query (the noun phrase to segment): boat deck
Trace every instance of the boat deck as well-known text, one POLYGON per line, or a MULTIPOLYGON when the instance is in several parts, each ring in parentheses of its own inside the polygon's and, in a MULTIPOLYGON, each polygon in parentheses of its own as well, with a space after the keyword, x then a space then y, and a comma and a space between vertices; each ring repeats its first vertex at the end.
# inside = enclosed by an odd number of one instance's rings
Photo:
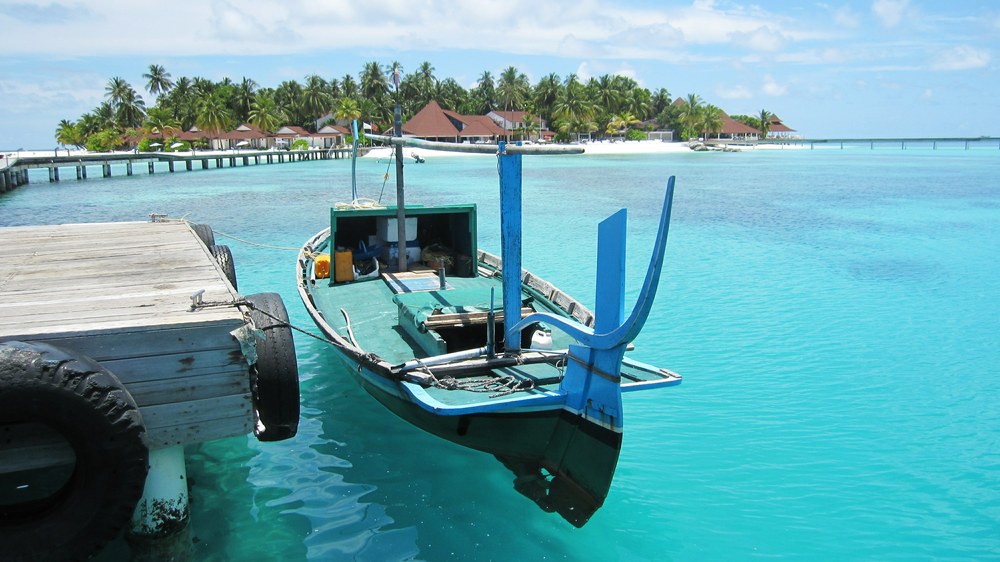
MULTIPOLYGON (((310 290, 318 309, 326 311, 345 310, 350 317, 351 329, 358 346, 367 352, 374 352, 390 363, 402 363, 412 358, 426 356, 419 347, 398 325, 398 305, 392 301, 395 294, 387 281, 381 278, 350 283, 329 285, 327 280, 318 280, 310 290)), ((489 295, 492 288, 495 292, 495 305, 497 309, 502 307, 502 281, 496 277, 477 276, 473 277, 447 277, 448 288, 443 294, 451 292, 475 293, 483 296, 474 302, 464 302, 465 306, 489 307, 489 295)), ((326 320, 341 336, 348 337, 347 322, 343 314, 327 314, 326 320)), ((553 332, 554 346, 558 348, 561 334, 553 332)), ((569 338, 562 342, 563 348, 570 343, 569 338)), ((484 340, 476 345, 486 345, 484 340)), ((423 294, 435 294, 435 290, 423 294)), ((552 311, 545 307, 540 310, 552 311)))

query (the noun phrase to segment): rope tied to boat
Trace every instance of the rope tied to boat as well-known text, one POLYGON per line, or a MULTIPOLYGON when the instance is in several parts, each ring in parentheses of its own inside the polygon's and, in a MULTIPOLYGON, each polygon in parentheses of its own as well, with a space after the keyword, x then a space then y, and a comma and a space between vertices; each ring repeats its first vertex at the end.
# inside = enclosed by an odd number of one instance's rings
MULTIPOLYGON (((252 303, 243 298, 227 301, 208 301, 192 302, 191 311, 195 311, 206 308, 221 307, 245 307, 248 309, 257 311, 263 315, 270 318, 276 323, 262 330, 266 330, 286 327, 305 335, 327 344, 335 345, 337 343, 332 340, 323 336, 315 334, 305 329, 285 321, 264 310, 257 307, 252 303)), ((253 325, 252 319, 248 315, 244 314, 244 318, 248 324, 253 325)), ((253 329, 258 329, 255 325, 253 329)))
POLYGON ((487 375, 460 379, 450 376, 439 378, 429 369, 425 368, 418 371, 429 375, 431 386, 445 390, 459 390, 480 393, 492 393, 489 397, 494 398, 505 396, 518 392, 525 392, 535 388, 535 382, 531 379, 520 379, 512 375, 487 375))

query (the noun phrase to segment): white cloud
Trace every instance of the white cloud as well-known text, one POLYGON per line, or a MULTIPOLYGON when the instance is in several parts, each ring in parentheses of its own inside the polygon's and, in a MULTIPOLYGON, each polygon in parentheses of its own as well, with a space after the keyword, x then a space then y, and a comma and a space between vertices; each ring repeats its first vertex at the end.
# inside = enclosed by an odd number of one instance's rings
POLYGON ((134 56, 201 56, 227 54, 280 56, 341 50, 364 45, 390 51, 461 49, 485 49, 512 54, 598 59, 631 58, 688 62, 715 55, 691 50, 707 45, 733 45, 755 52, 773 52, 809 37, 791 16, 767 12, 755 6, 709 0, 692 0, 688 5, 634 4, 605 0, 507 0, 503 2, 459 0, 382 0, 377 10, 356 2, 333 2, 326 0, 283 0, 280 4, 264 0, 173 0, 169 2, 136 2, 132 0, 102 0, 98 2, 66 0, 56 4, 37 2, 42 7, 18 12, 26 18, 19 21, 0 11, 0 24, 5 34, 5 55, 43 56, 70 53, 80 57, 121 55, 124 44, 134 56), (75 17, 52 17, 65 8, 75 17), (93 33, 96 24, 114 33, 93 33))
POLYGON ((897 26, 901 20, 909 4, 909 0, 875 0, 872 4, 872 11, 884 26, 890 28, 897 26))
POLYGON ((943 50, 936 54, 931 63, 931 68, 935 70, 967 70, 981 68, 988 66, 991 60, 991 54, 989 50, 976 48, 971 46, 963 45, 943 50))
POLYGON ((844 6, 834 11, 834 20, 838 25, 849 28, 857 28, 860 24, 860 18, 849 6, 844 6))
POLYGON ((737 32, 732 34, 732 38, 736 44, 753 50, 770 52, 779 50, 784 44, 785 40, 781 33, 769 26, 763 26, 749 32, 737 32))
POLYGON ((788 89, 786 85, 778 84, 771 75, 764 75, 764 81, 761 87, 761 91, 766 95, 771 96, 784 96, 787 92, 788 89))
POLYGON ((716 89, 716 95, 724 99, 749 99, 753 97, 752 92, 746 87, 742 85, 737 85, 735 86, 726 88, 720 87, 716 89))
POLYGON ((819 50, 814 49, 798 52, 791 52, 780 54, 775 56, 775 60, 779 62, 795 63, 800 64, 843 64, 852 59, 853 55, 840 48, 831 47, 819 50))

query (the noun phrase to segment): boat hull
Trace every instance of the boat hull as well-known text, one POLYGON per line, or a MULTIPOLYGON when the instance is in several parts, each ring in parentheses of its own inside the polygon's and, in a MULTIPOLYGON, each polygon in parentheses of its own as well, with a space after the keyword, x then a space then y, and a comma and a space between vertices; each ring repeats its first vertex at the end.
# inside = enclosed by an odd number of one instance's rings
POLYGON ((582 527, 603 503, 611 486, 622 442, 622 433, 597 424, 561 405, 542 409, 513 409, 504 412, 478 413, 452 416, 436 414, 409 400, 400 382, 392 381, 353 361, 350 354, 340 352, 341 360, 366 392, 401 419, 429 433, 462 446, 492 454, 514 475, 513 487, 548 512, 556 512, 576 527, 582 527))

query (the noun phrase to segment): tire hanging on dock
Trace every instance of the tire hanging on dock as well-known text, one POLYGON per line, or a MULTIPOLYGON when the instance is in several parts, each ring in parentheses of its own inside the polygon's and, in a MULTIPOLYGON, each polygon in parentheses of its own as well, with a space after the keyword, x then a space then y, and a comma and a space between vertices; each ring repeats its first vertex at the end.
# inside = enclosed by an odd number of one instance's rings
POLYGON ((280 296, 276 293, 258 293, 244 298, 251 306, 248 314, 254 325, 264 333, 265 338, 256 338, 257 361, 250 369, 250 381, 256 420, 255 434, 260 441, 279 441, 294 437, 297 432, 300 412, 299 379, 293 339, 286 309, 280 296))
POLYGON ((43 498, 32 498, 19 502, 13 497, 0 503, 0 558, 11 556, 14 560, 57 559, 81 559, 87 557, 116 535, 129 520, 136 504, 143 492, 148 466, 148 447, 145 427, 137 405, 131 395, 113 374, 88 357, 49 344, 9 341, 0 343, 0 426, 15 431, 19 424, 41 424, 59 435, 72 449, 76 459, 71 473, 59 489, 43 498))
POLYGON ((215 239, 213 230, 209 225, 196 223, 189 223, 189 225, 198 236, 206 247, 210 248, 215 245, 215 239))
POLYGON ((230 248, 226 245, 213 245, 208 248, 221 267, 225 275, 233 287, 238 290, 236 270, 234 260, 230 248))

